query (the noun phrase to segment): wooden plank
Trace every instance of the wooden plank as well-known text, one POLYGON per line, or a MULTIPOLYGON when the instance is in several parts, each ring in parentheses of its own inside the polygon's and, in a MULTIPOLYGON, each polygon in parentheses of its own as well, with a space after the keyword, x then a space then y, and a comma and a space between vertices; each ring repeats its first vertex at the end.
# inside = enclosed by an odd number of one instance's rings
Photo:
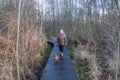
POLYGON ((57 44, 56 46, 56 41, 50 40, 48 40, 48 42, 53 44, 54 45, 53 50, 52 50, 49 58, 45 68, 43 71, 42 76, 41 74, 40 80, 78 80, 78 79, 74 70, 72 64, 70 57, 68 54, 68 52, 66 46, 64 48, 64 56, 61 56, 59 61, 58 62, 54 62, 54 55, 55 53, 60 54, 59 50, 59 46, 57 44))

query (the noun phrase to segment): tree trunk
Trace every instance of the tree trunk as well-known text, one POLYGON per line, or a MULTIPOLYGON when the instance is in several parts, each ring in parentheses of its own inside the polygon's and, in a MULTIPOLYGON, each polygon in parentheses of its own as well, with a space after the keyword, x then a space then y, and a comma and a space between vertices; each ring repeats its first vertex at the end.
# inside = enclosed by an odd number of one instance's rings
POLYGON ((17 36, 16 49, 16 54, 17 66, 17 80, 20 80, 19 65, 19 36, 20 32, 19 34, 20 30, 19 31, 20 26, 21 14, 22 1, 22 0, 19 1, 18 14, 18 18, 17 31, 17 36))

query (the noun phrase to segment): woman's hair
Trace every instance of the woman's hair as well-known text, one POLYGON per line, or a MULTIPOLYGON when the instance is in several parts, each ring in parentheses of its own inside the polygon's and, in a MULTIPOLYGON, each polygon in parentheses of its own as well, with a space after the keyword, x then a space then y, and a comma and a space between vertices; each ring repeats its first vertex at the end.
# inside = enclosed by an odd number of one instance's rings
POLYGON ((64 33, 65 32, 61 29, 60 28, 60 33, 64 33))
POLYGON ((64 36, 65 38, 65 36, 64 32, 61 28, 60 31, 58 35, 59 37, 64 36))

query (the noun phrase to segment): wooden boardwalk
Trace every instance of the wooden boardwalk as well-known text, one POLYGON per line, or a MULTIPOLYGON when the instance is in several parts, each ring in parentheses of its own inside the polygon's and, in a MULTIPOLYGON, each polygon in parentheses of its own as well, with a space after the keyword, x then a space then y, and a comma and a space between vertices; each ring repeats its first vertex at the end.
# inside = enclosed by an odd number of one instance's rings
POLYGON ((70 57, 68 54, 67 48, 65 46, 64 49, 64 56, 60 57, 60 60, 58 62, 54 62, 54 55, 55 53, 59 54, 60 53, 59 50, 59 46, 55 44, 57 44, 56 41, 50 40, 48 40, 48 42, 53 44, 54 46, 52 51, 50 55, 47 63, 45 69, 44 69, 42 74, 40 78, 40 80, 78 80, 78 79, 74 70, 72 64, 70 57))

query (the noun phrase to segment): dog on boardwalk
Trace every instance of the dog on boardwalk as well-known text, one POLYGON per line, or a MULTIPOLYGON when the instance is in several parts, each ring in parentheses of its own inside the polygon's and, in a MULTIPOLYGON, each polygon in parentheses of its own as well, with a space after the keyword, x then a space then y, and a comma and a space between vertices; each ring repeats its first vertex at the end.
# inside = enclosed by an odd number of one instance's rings
POLYGON ((57 62, 59 61, 59 55, 58 54, 54 54, 54 61, 57 62))

